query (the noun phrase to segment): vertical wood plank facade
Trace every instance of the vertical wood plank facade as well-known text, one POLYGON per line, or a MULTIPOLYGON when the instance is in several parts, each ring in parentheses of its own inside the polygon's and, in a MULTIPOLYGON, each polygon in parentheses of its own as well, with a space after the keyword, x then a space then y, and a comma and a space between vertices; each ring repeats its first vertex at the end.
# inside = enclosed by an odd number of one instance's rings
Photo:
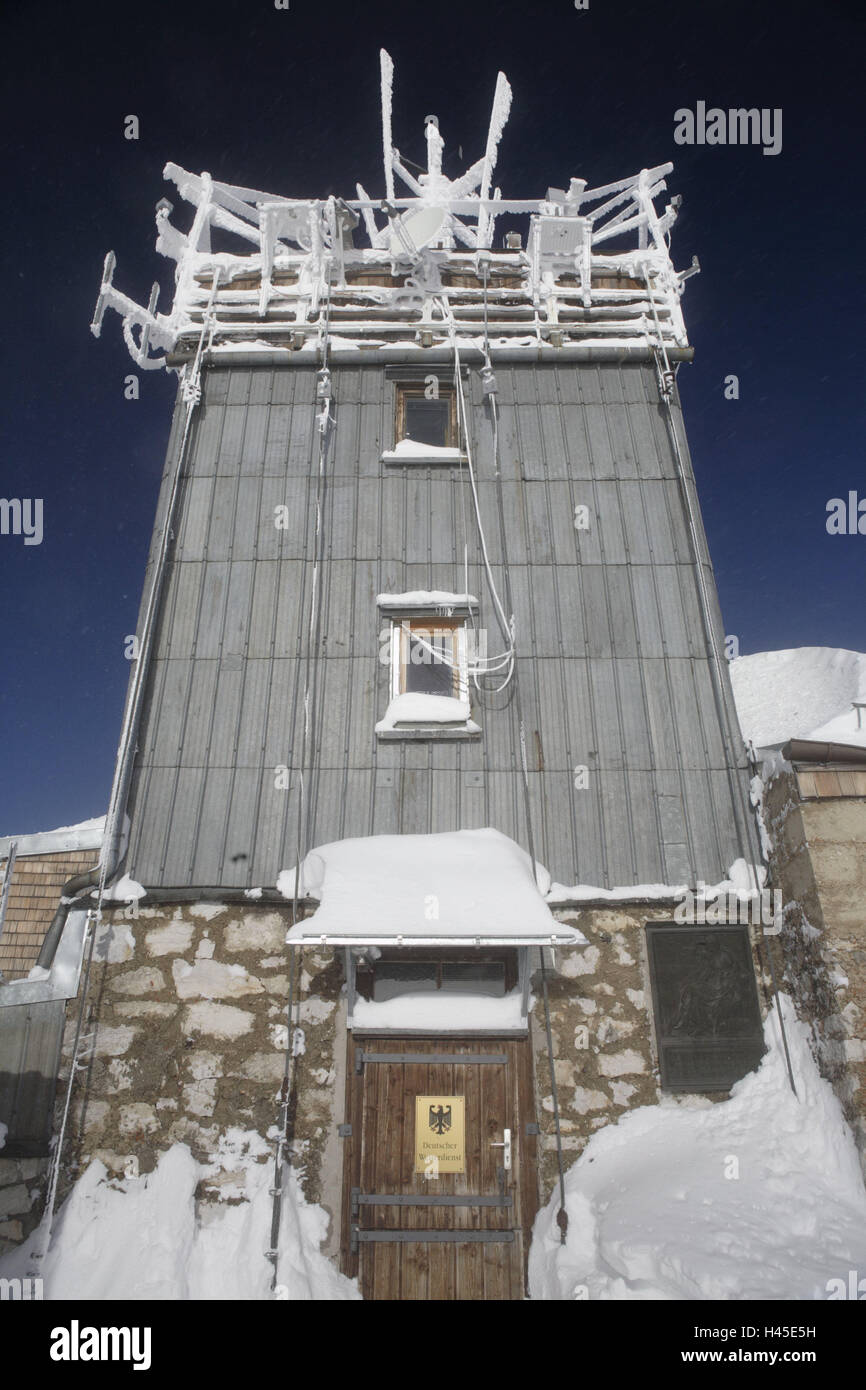
POLYGON ((342 1261, 346 1273, 358 1276, 365 1299, 422 1301, 523 1299, 526 1251, 538 1201, 535 1140, 525 1132, 535 1116, 529 1040, 511 1037, 462 1038, 444 1035, 435 1038, 361 1037, 349 1040, 346 1109, 353 1130, 345 1151, 342 1261), (443 1172, 433 1179, 415 1171, 415 1098, 420 1095, 462 1096, 465 1100, 465 1164, 463 1172, 443 1172), (501 1145, 506 1128, 513 1136, 512 1169, 505 1172, 501 1145), (435 1204, 436 1197, 462 1199, 455 1205, 435 1204), (403 1199, 399 1202, 364 1202, 371 1197, 403 1199), (374 1059, 394 1055, 394 1062, 374 1059))

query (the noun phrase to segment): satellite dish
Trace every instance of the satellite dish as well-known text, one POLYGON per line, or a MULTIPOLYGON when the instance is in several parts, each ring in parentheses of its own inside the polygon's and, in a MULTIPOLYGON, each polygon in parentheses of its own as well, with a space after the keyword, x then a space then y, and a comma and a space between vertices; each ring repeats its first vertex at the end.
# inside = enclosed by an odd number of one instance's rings
MULTIPOLYGON (((402 229, 416 251, 420 251, 439 238, 445 219, 445 210, 440 207, 427 206, 405 213, 401 219, 402 229)), ((404 258, 410 255, 410 248, 404 244, 392 221, 390 244, 390 253, 395 259, 404 258)))

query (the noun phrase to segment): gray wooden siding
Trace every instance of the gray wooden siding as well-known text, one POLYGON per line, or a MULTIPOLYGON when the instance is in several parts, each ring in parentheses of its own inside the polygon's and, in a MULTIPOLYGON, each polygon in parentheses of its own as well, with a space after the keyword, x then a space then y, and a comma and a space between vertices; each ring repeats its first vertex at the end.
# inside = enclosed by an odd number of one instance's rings
MULTIPOLYGON (((560 882, 611 885, 718 878, 743 849, 735 820, 745 775, 718 718, 699 609, 695 568, 680 488, 651 365, 497 365, 506 546, 514 596, 537 854, 560 882), (590 531, 574 529, 577 504, 591 508, 590 531), (590 769, 587 790, 573 788, 577 765, 590 769)), ((315 510, 315 372, 310 368, 209 368, 194 431, 132 795, 129 871, 146 886, 268 885, 295 861, 303 693, 315 510), (290 790, 275 788, 275 768, 291 768, 290 790), (289 528, 276 530, 274 508, 289 506, 289 528)), ((463 587, 463 508, 469 521, 469 580, 492 653, 501 648, 467 494, 451 468, 383 467, 380 452, 393 446, 393 375, 373 364, 333 370, 335 428, 330 445, 325 499, 321 637, 315 691, 316 768, 309 785, 309 846, 344 837, 494 826, 526 845, 515 704, 508 694, 477 699, 478 743, 377 743, 374 726, 387 704, 387 669, 380 661, 378 592, 463 587)), ((490 423, 474 370, 469 377, 475 455, 488 548, 500 593, 504 578, 490 423)), ((702 527, 698 551, 715 605, 715 585, 702 527)))

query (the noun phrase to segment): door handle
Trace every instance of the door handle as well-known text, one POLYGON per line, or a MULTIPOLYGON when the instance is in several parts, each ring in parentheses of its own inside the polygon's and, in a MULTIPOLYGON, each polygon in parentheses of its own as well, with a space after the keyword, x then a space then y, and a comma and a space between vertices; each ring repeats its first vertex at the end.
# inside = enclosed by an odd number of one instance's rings
POLYGON ((502 1147, 504 1151, 503 1156, 503 1166, 505 1171, 511 1171, 512 1165, 512 1134, 511 1129, 507 1128, 503 1130, 504 1138, 502 1142, 491 1142, 489 1147, 502 1147))

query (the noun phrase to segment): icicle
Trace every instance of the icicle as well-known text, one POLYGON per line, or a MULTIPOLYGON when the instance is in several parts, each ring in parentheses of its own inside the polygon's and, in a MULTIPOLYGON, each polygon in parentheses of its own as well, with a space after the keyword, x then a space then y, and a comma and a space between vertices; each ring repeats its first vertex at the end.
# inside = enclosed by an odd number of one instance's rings
POLYGON ((393 202, 395 195, 392 162, 392 150, 393 146, 391 113, 392 108, 393 73, 394 69, 393 60, 383 47, 380 52, 382 127, 386 194, 387 199, 393 202))

